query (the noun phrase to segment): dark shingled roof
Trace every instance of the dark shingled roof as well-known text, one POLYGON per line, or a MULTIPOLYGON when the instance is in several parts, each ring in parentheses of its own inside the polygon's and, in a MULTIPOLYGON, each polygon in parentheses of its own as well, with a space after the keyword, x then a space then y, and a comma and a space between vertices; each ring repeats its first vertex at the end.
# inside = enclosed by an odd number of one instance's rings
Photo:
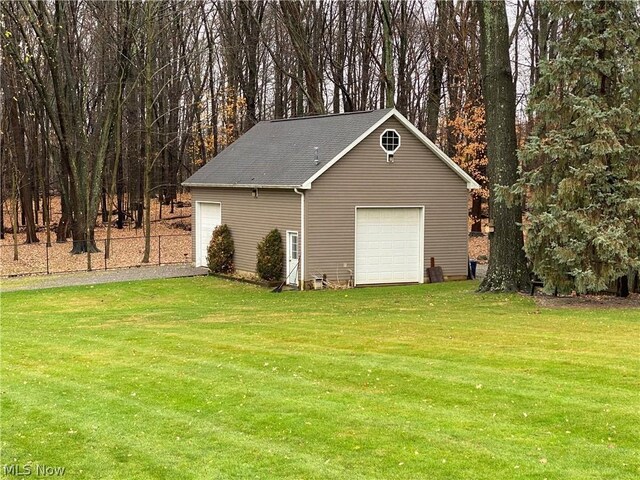
POLYGON ((201 168, 182 184, 188 186, 292 186, 300 186, 389 112, 389 109, 380 110, 267 121, 260 122, 252 128, 201 168), (318 156, 319 164, 315 164, 315 147, 318 147, 318 156))

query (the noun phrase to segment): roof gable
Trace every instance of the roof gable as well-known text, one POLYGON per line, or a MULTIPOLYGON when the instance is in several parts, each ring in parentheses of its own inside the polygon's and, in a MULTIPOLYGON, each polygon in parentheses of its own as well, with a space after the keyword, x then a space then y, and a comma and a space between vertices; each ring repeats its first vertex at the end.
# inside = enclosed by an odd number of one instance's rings
POLYGON ((223 186, 230 187, 311 188, 313 182, 386 121, 393 116, 450 168, 467 183, 467 189, 479 188, 478 184, 401 114, 395 109, 381 110, 260 122, 186 180, 184 186, 223 186))
POLYGON ((394 117, 404 126, 420 141, 428 148, 463 180, 467 183, 467 189, 478 189, 481 186, 439 148, 432 142, 404 116, 393 107, 383 118, 374 124, 351 144, 342 151, 328 163, 325 165, 302 185, 303 188, 311 188, 311 184, 328 169, 353 149, 357 145, 371 134, 390 118, 394 117))

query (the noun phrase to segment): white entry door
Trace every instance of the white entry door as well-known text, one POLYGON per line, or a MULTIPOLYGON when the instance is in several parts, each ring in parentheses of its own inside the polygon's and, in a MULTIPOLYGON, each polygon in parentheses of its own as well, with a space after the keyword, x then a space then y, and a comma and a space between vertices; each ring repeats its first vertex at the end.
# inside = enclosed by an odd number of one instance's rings
POLYGON ((195 262, 196 266, 207 266, 207 251, 214 229, 221 224, 221 203, 196 202, 196 257, 195 262))
POLYGON ((356 209, 355 285, 370 284, 423 282, 423 211, 421 207, 365 208, 361 207, 356 209))
POLYGON ((286 254, 287 284, 292 285, 298 285, 298 271, 299 261, 298 254, 299 250, 298 237, 298 232, 292 231, 287 231, 286 254))

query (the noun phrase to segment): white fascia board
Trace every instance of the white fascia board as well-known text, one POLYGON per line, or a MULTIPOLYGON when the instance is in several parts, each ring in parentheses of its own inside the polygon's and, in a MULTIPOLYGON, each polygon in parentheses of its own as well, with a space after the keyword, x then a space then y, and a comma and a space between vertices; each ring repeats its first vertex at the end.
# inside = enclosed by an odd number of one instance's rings
POLYGON ((394 116, 440 159, 446 164, 459 176, 467 183, 467 189, 477 189, 481 188, 479 184, 458 165, 439 148, 430 140, 405 117, 395 109, 393 109, 394 116))
POLYGON ((182 186, 188 187, 207 188, 236 188, 269 189, 286 189, 290 190, 296 188, 305 188, 304 186, 296 185, 278 185, 256 184, 227 184, 205 183, 201 183, 183 182, 182 186))
POLYGON ((460 177, 465 181, 469 190, 474 189, 479 189, 480 185, 449 157, 421 132, 405 117, 394 108, 374 124, 366 131, 319 170, 311 177, 303 183, 302 188, 310 190, 312 182, 322 175, 326 171, 363 140, 372 133, 392 116, 398 120, 440 159, 460 177))

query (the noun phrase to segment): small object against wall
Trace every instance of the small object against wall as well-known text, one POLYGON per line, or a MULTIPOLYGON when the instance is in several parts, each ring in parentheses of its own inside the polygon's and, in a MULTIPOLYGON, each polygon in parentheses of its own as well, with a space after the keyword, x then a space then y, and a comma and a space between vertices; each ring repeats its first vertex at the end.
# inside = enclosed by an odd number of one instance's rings
POLYGON ((476 271, 478 262, 474 259, 469 259, 468 264, 468 278, 469 280, 476 279, 476 271))
POLYGON ((444 282, 443 272, 441 267, 435 265, 435 258, 430 256, 430 266, 427 270, 428 277, 430 283, 437 283, 444 282))

